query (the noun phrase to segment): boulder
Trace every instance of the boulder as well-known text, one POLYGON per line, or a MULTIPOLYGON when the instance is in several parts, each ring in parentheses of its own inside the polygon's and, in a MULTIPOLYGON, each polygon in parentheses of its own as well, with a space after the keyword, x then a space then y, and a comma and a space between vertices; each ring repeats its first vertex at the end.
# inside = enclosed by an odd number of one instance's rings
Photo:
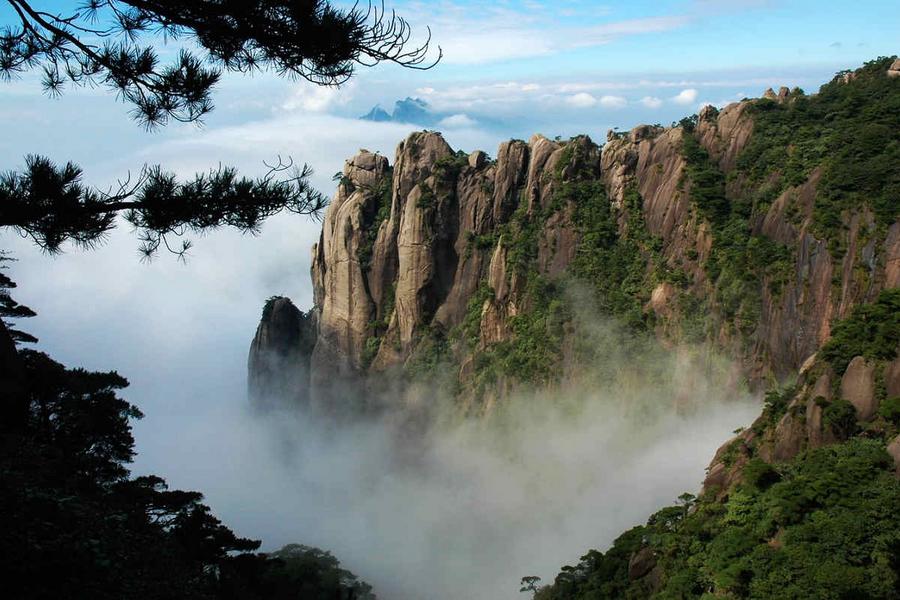
POLYGON ((672 314, 671 301, 675 298, 677 291, 671 283, 666 282, 658 284, 653 290, 650 299, 645 306, 645 310, 652 310, 657 317, 662 318, 669 318, 672 314))
POLYGON ((714 105, 708 104, 703 106, 700 110, 698 114, 698 122, 705 122, 714 121, 718 114, 718 110, 714 105))
POLYGON ((898 349, 898 356, 884 368, 884 377, 887 397, 900 397, 900 349, 898 349))
POLYGON ((486 163, 487 157, 486 153, 480 150, 476 150, 470 154, 468 158, 468 162, 469 166, 475 169, 479 169, 486 163))
POLYGON ((749 140, 753 126, 753 121, 747 113, 747 103, 741 102, 735 102, 725 106, 720 110, 716 110, 709 104, 700 111, 696 133, 701 144, 724 171, 730 171, 734 166, 738 156, 749 140))
MULTIPOLYGON (((798 397, 791 405, 786 413, 776 426, 774 447, 772 449, 772 459, 776 462, 785 462, 796 456, 802 449, 807 438, 807 424, 804 419, 795 416, 795 410, 800 409, 798 397)), ((803 405, 803 409, 808 408, 803 405)))
POLYGON ((900 478, 900 435, 898 435, 888 444, 887 449, 888 454, 893 458, 895 465, 895 474, 900 478))
POLYGON ((877 411, 878 403, 874 393, 874 381, 875 365, 868 362, 860 355, 851 360, 841 381, 841 396, 856 408, 858 419, 865 421, 871 419, 877 411))
POLYGON ((650 125, 641 125, 632 129, 630 133, 630 140, 633 144, 645 139, 652 139, 656 137, 665 130, 661 127, 650 125))
POLYGON ((527 174, 530 157, 530 150, 528 145, 520 140, 511 140, 500 145, 497 156, 493 187, 493 219, 495 223, 505 222, 518 206, 520 199, 520 190, 527 180, 527 174))
POLYGON ((648 547, 643 547, 633 555, 629 561, 628 570, 628 578, 633 581, 641 578, 645 576, 653 570, 657 563, 652 548, 648 547))
POLYGON ((831 373, 830 369, 818 378, 812 388, 807 401, 805 422, 806 426, 806 433, 809 445, 814 448, 819 447, 825 444, 825 435, 822 422, 823 408, 818 399, 821 398, 826 401, 830 401, 832 396, 831 373))
POLYGON ((379 160, 383 158, 365 149, 360 149, 358 154, 349 161, 352 165, 361 169, 371 171, 375 170, 379 160))
POLYGON ((806 358, 801 365, 799 369, 799 375, 803 376, 806 373, 816 364, 817 357, 817 353, 813 353, 813 354, 806 358))
POLYGON ((289 298, 275 297, 267 301, 249 352, 248 363, 248 392, 251 400, 256 408, 266 409, 281 405, 305 404, 308 400, 309 386, 309 363, 316 337, 314 316, 305 314, 296 307, 289 298))
MULTIPOLYGON (((318 317, 319 341, 312 356, 313 370, 329 379, 335 368, 354 368, 360 364, 362 351, 369 333, 367 326, 373 320, 375 307, 365 267, 359 260, 359 249, 367 244, 366 215, 375 213, 381 198, 369 191, 389 174, 389 165, 386 157, 363 150, 345 163, 343 174, 351 185, 340 184, 325 214, 319 242, 315 247, 311 269, 314 290, 315 308, 318 317)), ((377 244, 372 250, 374 255, 378 249, 377 244)))
POLYGON ((890 77, 900 77, 900 59, 896 59, 890 66, 886 74, 890 77))

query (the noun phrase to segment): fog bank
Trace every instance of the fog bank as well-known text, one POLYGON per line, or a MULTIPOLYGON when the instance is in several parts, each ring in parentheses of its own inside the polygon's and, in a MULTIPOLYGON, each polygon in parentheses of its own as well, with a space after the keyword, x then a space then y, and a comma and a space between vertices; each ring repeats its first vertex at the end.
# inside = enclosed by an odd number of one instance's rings
POLYGON ((566 292, 583 360, 563 368, 561 384, 542 390, 517 389, 508 397, 492 401, 484 415, 473 409, 464 417, 458 400, 450 394, 458 367, 446 365, 423 381, 401 384, 396 374, 383 398, 356 398, 349 385, 324 418, 292 405, 261 414, 241 415, 223 430, 238 432, 228 453, 236 471, 229 477, 247 484, 229 499, 253 510, 254 534, 262 535, 270 547, 296 540, 330 549, 387 599, 517 599, 520 577, 537 574, 548 584, 564 563, 575 563, 590 547, 605 550, 615 537, 686 492, 696 492, 712 454, 736 427, 749 423, 760 408, 737 384, 733 364, 705 348, 681 347, 667 348, 601 317, 585 290, 569 285, 566 292), (364 400, 386 408, 377 416, 334 419, 342 404, 357 408, 364 400))
POLYGON ((301 299, 308 294, 307 247, 317 233, 314 223, 298 228, 296 219, 276 218, 266 224, 263 240, 222 232, 202 239, 186 267, 163 255, 151 265, 139 265, 128 230, 116 230, 109 244, 91 253, 72 252, 51 260, 11 234, 2 240, 21 259, 7 273, 20 284, 14 296, 40 313, 21 326, 42 339, 38 347, 68 365, 121 372, 133 383, 123 394, 147 415, 134 426, 138 453, 133 472, 160 474, 175 488, 201 490, 217 515, 242 536, 262 539, 267 550, 294 541, 331 550, 347 567, 371 583, 382 600, 519 598, 519 577, 536 573, 548 582, 563 564, 573 564, 589 548, 605 549, 614 537, 686 491, 696 491, 714 450, 736 427, 749 424, 759 407, 725 385, 722 370, 698 368, 672 352, 649 353, 642 361, 654 377, 636 377, 603 326, 595 342, 607 359, 601 378, 588 379, 584 385, 546 395, 523 394, 487 420, 471 421, 440 417, 425 436, 415 436, 392 417, 335 428, 294 412, 254 417, 245 396, 247 351, 265 297, 279 292, 301 299))
POLYGON ((562 399, 539 395, 525 399, 487 420, 437 424, 419 438, 389 418, 336 426, 293 411, 254 417, 241 410, 222 413, 209 434, 228 439, 207 456, 194 453, 191 460, 220 475, 196 481, 227 519, 243 533, 262 537, 268 549, 294 540, 332 550, 349 568, 374 585, 379 596, 386 599, 517 598, 519 577, 537 573, 548 583, 563 564, 573 564, 590 548, 604 549, 619 534, 673 501, 683 491, 696 491, 713 452, 735 427, 748 423, 759 409, 751 402, 728 402, 711 398, 688 415, 663 406, 653 414, 627 414, 623 407, 587 393, 562 399))

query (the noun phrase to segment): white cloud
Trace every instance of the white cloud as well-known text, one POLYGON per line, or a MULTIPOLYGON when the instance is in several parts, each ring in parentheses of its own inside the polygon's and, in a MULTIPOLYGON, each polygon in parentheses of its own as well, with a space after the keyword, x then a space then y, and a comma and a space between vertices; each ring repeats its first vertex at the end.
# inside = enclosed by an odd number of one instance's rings
POLYGON ((585 92, 581 92, 573 95, 566 98, 566 103, 577 108, 588 108, 596 105, 598 101, 594 96, 585 92))
MULTIPOLYGON (((516 114, 522 110, 532 110, 535 104, 576 106, 581 108, 598 105, 613 109, 622 102, 611 99, 635 94, 635 100, 627 103, 654 109, 660 108, 664 102, 675 100, 667 95, 665 89, 692 90, 703 88, 734 88, 757 85, 762 89, 770 85, 772 77, 714 78, 640 78, 559 81, 551 79, 525 82, 519 81, 497 81, 418 88, 415 93, 426 98, 436 112, 451 114, 464 113, 472 117, 493 117, 516 114), (596 102, 592 104, 588 96, 595 98, 596 102), (635 90, 645 95, 640 97, 635 90)), ((691 101, 688 91, 678 95, 679 103, 686 106, 696 103, 699 92, 691 101)), ((742 93, 734 97, 741 98, 747 95, 742 93)))
POLYGON ((600 98, 599 102, 601 106, 605 108, 618 109, 623 108, 627 105, 627 101, 624 97, 611 95, 605 95, 600 98))
POLYGON ((429 103, 436 112, 463 112, 476 106, 490 104, 499 104, 504 105, 526 99, 533 99, 537 92, 543 89, 541 85, 533 83, 521 83, 513 81, 503 81, 494 83, 453 86, 431 91, 428 97, 429 103))
POLYGON ((450 128, 469 128, 476 125, 476 121, 464 114, 456 114, 445 117, 437 124, 441 127, 450 128))
POLYGON ((693 104, 696 100, 698 94, 697 90, 692 88, 688 88, 683 90, 678 94, 672 98, 672 101, 676 103, 676 104, 685 105, 693 104))
POLYGON ((669 16, 634 19, 606 23, 589 27, 575 27, 555 21, 551 28, 546 22, 555 20, 553 15, 546 15, 537 20, 506 14, 499 18, 481 18, 477 14, 466 16, 447 24, 445 28, 438 24, 433 26, 435 39, 440 39, 443 52, 443 62, 447 64, 479 64, 549 55, 577 48, 593 47, 611 43, 622 37, 661 32, 677 29, 687 24, 690 18, 683 16, 669 16), (510 23, 523 24, 510 26, 510 23))
POLYGON ((480 31, 478 25, 473 23, 471 28, 466 28, 462 31, 457 31, 439 38, 444 55, 443 62, 447 64, 478 64, 534 57, 551 54, 555 51, 553 41, 537 31, 526 29, 506 29, 502 27, 480 31))
POLYGON ((282 103, 280 108, 284 111, 326 112, 335 105, 346 105, 352 98, 353 85, 349 84, 340 88, 319 86, 308 83, 304 83, 297 86, 289 98, 282 103))
POLYGON ((592 46, 610 43, 617 38, 625 36, 662 32, 680 28, 688 23, 689 18, 685 16, 663 16, 627 20, 602 24, 597 26, 580 28, 575 31, 563 32, 564 37, 568 39, 566 47, 579 47, 592 46))
POLYGON ((558 7, 536 2, 520 4, 514 8, 492 5, 476 7, 450 1, 437 3, 415 3, 405 8, 405 16, 413 25, 413 31, 423 31, 427 25, 443 50, 443 65, 462 65, 482 64, 556 54, 567 50, 608 44, 622 37, 667 31, 681 27, 689 22, 690 16, 676 15, 609 21, 608 8, 570 11, 563 20, 558 7), (584 26, 585 23, 600 23, 592 26, 584 26))
POLYGON ((701 15, 720 14, 727 14, 752 9, 769 7, 775 3, 775 0, 693 0, 692 5, 688 7, 694 12, 701 15))

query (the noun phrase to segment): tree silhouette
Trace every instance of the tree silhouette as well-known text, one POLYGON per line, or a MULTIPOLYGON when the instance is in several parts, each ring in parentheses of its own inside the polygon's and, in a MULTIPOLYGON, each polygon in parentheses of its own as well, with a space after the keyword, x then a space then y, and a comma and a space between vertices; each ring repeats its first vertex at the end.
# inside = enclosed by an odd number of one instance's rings
POLYGON ((89 249, 102 241, 115 224, 117 214, 122 213, 139 234, 141 254, 149 259, 161 246, 183 258, 192 245, 188 240, 182 240, 180 247, 172 247, 168 238, 229 225, 243 232, 256 232, 264 219, 284 210, 298 214, 318 216, 327 203, 327 198, 310 186, 309 178, 313 171, 306 165, 300 168, 279 160, 263 177, 254 180, 238 176, 234 168, 222 167, 184 182, 159 167, 144 167, 134 182, 120 182, 116 191, 103 192, 83 185, 81 168, 71 163, 59 167, 44 156, 27 156, 25 171, 0 174, 0 226, 13 227, 48 252, 56 253, 67 240, 89 249), (277 177, 287 171, 288 177, 277 177))
MULTIPOLYGON (((372 600, 371 588, 339 565, 338 559, 318 549, 294 545, 270 555, 254 554, 261 542, 239 537, 212 514, 199 491, 170 490, 162 478, 152 475, 132 477, 127 469, 135 454, 131 423, 143 414, 119 395, 129 382, 116 372, 93 372, 65 367, 42 352, 15 347, 4 319, 0 321, 0 484, 0 552, 4 559, 3 597, 25 600, 52 598, 85 598, 105 600, 185 599, 208 600, 259 600, 281 598, 352 598, 372 600)), ((29 311, 9 318, 33 316, 29 311)))
MULTIPOLYGON (((421 45, 410 44, 412 31, 407 21, 379 4, 354 5, 350 10, 338 9, 325 0, 193 0, 88 0, 79 8, 63 12, 38 9, 34 0, 6 0, 13 10, 16 21, 0 30, 0 76, 10 77, 41 68, 45 94, 60 95, 67 86, 104 86, 133 107, 132 116, 149 129, 171 122, 198 122, 213 109, 213 90, 224 70, 246 74, 264 70, 322 85, 339 85, 351 77, 356 67, 388 62, 412 69, 431 69, 441 58, 440 47, 434 59, 429 59, 430 29, 421 45), (197 50, 182 49, 174 62, 164 66, 150 38, 191 40, 197 50)), ((91 189, 82 183, 82 170, 73 163, 59 166, 43 156, 28 156, 23 171, 0 174, 0 226, 12 227, 47 251, 57 253, 66 240, 87 248, 102 242, 121 212, 138 233, 142 256, 150 258, 162 247, 183 259, 192 242, 185 240, 173 245, 170 238, 227 225, 245 232, 256 232, 263 220, 283 210, 318 217, 328 200, 310 185, 311 167, 279 158, 261 179, 239 178, 235 169, 221 166, 182 183, 158 166, 143 166, 134 180, 129 176, 109 190, 91 189)))
MULTIPOLYGON (((33 343, 39 340, 30 334, 13 328, 9 319, 18 318, 27 318, 35 316, 34 311, 28 307, 20 304, 13 299, 9 290, 18 287, 8 276, 0 271, 0 320, 6 328, 6 332, 14 343, 20 343, 24 342, 33 343)), ((0 251, 0 270, 8 267, 3 263, 15 260, 5 252, 0 251)))
POLYGON ((538 590, 537 585, 541 579, 539 576, 535 576, 530 576, 522 577, 520 584, 521 585, 520 592, 531 592, 536 594, 538 590))
POLYGON ((357 65, 372 66, 384 61, 415 69, 430 69, 441 59, 441 52, 429 61, 430 29, 423 44, 410 47, 411 29, 407 21, 379 4, 356 5, 348 10, 337 9, 326 0, 191 0, 87 0, 81 7, 66 12, 41 10, 33 0, 7 0, 18 20, 0 32, 0 72, 7 77, 39 67, 43 70, 43 90, 50 95, 59 95, 67 85, 104 85, 134 107, 133 116, 150 128, 170 121, 195 122, 213 109, 212 92, 223 70, 246 73, 269 69, 281 75, 300 78, 322 85, 339 85, 351 77, 357 65), (142 39, 148 35, 168 39, 190 38, 203 52, 202 56, 184 49, 172 63, 162 67, 157 49, 142 39))
POLYGON ((690 509, 694 504, 697 499, 695 495, 687 492, 686 492, 679 495, 678 498, 679 503, 683 506, 683 518, 686 519, 690 509))

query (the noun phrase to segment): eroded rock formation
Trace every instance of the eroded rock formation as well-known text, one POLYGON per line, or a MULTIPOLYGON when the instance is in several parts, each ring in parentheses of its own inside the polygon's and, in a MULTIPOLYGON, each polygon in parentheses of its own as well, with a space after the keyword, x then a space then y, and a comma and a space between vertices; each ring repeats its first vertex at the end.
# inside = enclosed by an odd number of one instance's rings
MULTIPOLYGON (((880 231, 871 210, 865 207, 842 213, 841 253, 830 252, 829 241, 818 235, 813 212, 823 171, 814 168, 803 182, 787 186, 748 218, 748 243, 769 244, 787 257, 775 275, 762 264, 744 283, 740 307, 728 307, 730 292, 709 266, 717 248, 720 225, 697 205, 697 167, 686 158, 686 135, 696 142, 721 180, 728 203, 752 196, 754 185, 737 164, 754 133, 753 100, 702 110, 691 126, 640 126, 626 133, 611 133, 602 149, 585 135, 563 142, 539 136, 502 143, 493 161, 482 150, 467 154, 453 150, 438 132, 415 132, 398 145, 392 167, 387 158, 364 150, 345 163, 343 178, 325 216, 320 240, 313 249, 314 318, 316 334, 309 360, 313 395, 339 380, 354 380, 365 386, 373 374, 407 372, 442 359, 452 371, 461 396, 484 399, 515 382, 505 374, 496 375, 489 390, 474 391, 480 354, 516 340, 515 319, 535 311, 534 281, 559 282, 587 269, 579 262, 596 236, 584 214, 584 189, 603 200, 614 218, 618 240, 632 240, 644 273, 635 297, 638 309, 661 340, 677 343, 685 338, 690 319, 705 321, 705 340, 731 353, 752 381, 778 380, 796 372, 829 336, 832 320, 844 317, 859 303, 871 301, 881 289, 900 286, 900 222, 880 231)), ((821 432, 806 429, 822 416, 807 402, 804 419, 782 424, 781 431, 796 431, 811 439, 821 432)), ((764 95, 777 103, 789 103, 801 93, 784 89, 764 95)), ((863 417, 873 409, 863 390, 854 402, 863 417)), ((793 443, 785 441, 775 454, 792 454, 793 443)), ((566 343, 553 350, 564 355, 566 343)))
POLYGON ((286 297, 273 297, 268 300, 264 308, 262 318, 250 347, 248 362, 248 392, 255 406, 265 409, 280 406, 298 406, 308 401, 309 385, 309 358, 316 341, 316 330, 313 313, 304 314, 286 297))

